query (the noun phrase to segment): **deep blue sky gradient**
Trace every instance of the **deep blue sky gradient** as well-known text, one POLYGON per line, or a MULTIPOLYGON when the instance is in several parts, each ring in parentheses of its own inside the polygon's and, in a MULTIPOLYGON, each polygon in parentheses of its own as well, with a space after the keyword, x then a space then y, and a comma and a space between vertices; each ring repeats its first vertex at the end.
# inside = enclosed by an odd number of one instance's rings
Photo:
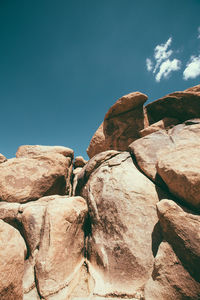
POLYGON ((82 155, 87 159, 86 149, 92 136, 102 121, 109 107, 119 98, 125 94, 135 91, 140 91, 149 95, 149 101, 153 101, 170 92, 181 90, 200 83, 200 77, 185 81, 182 77, 184 66, 189 59, 191 55, 197 55, 200 50, 200 39, 197 41, 197 29, 200 25, 200 0, 103 0, 0 0, 0 105, 1 112, 0 125, 1 131, 0 152, 9 158, 14 156, 18 146, 25 144, 60 145, 70 147, 75 151, 75 155, 82 155), (181 71, 173 72, 168 79, 163 79, 158 83, 150 72, 147 72, 145 61, 147 57, 153 56, 153 51, 156 45, 166 42, 172 36, 172 49, 177 51, 176 57, 182 61, 181 71))

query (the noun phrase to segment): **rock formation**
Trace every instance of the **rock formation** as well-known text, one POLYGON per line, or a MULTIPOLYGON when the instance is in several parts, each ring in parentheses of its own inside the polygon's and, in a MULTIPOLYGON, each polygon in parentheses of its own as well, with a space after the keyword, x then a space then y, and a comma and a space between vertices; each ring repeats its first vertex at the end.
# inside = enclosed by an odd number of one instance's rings
POLYGON ((138 92, 129 94, 121 98, 108 110, 102 123, 94 135, 88 148, 89 162, 85 161, 82 157, 76 157, 73 162, 74 154, 72 149, 60 146, 22 146, 17 150, 16 157, 8 160, 0 154, 0 300, 7 300, 107 300, 134 299, 149 300, 200 299, 200 155, 200 85, 180 92, 170 94, 144 107, 147 96, 138 92))

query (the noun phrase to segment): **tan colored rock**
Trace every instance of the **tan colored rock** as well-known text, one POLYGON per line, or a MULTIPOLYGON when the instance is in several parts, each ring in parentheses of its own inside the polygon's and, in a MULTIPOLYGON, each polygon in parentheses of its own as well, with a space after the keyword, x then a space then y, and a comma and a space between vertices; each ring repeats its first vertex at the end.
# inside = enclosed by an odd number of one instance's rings
POLYGON ((0 153, 0 163, 2 163, 6 161, 7 160, 5 156, 4 155, 0 153))
POLYGON ((16 157, 25 157, 32 158, 39 155, 43 155, 43 156, 47 154, 48 155, 52 153, 53 154, 61 154, 65 156, 65 157, 69 157, 73 158, 74 154, 73 150, 69 148, 62 146, 51 146, 33 145, 23 145, 19 147, 16 153, 16 157))
POLYGON ((51 200, 46 208, 45 217, 38 255, 36 258, 36 273, 40 294, 46 299, 66 299, 69 293, 70 287, 69 288, 70 282, 82 266, 84 259, 83 253, 84 241, 83 223, 87 212, 87 206, 85 200, 80 197, 74 197, 68 198, 55 196, 55 200, 51 200))
POLYGON ((129 145, 129 150, 134 156, 140 169, 150 178, 157 183, 161 185, 161 181, 157 173, 156 165, 160 157, 164 157, 164 152, 166 155, 175 149, 179 147, 186 147, 191 144, 195 147, 200 145, 200 120, 196 119, 186 121, 184 124, 175 125, 172 129, 167 130, 160 130, 146 136, 135 141, 129 145))
POLYGON ((26 246, 24 241, 19 232, 14 228, 8 224, 0 220, 0 242, 1 240, 0 247, 0 300, 23 300, 23 291, 22 282, 24 270, 24 261, 26 254, 26 246))
POLYGON ((67 157, 66 159, 63 155, 57 154, 50 154, 52 155, 39 156, 34 158, 16 158, 10 159, 6 162, 0 165, 0 197, 1 201, 13 202, 17 202, 21 203, 37 199, 41 197, 46 195, 57 194, 64 195, 65 193, 69 193, 70 187, 71 167, 71 163, 67 157))
POLYGON ((85 178, 85 185, 79 184, 80 193, 87 201, 90 214, 90 218, 88 222, 86 243, 87 247, 89 271, 95 281, 95 286, 93 294, 100 297, 122 297, 134 298, 139 294, 142 298, 144 284, 151 274, 153 265, 153 259, 156 252, 156 246, 161 239, 159 229, 157 225, 157 218, 155 206, 159 199, 155 186, 151 181, 137 170, 133 163, 129 153, 125 152, 111 154, 109 150, 96 156, 104 155, 104 159, 101 164, 94 164, 95 157, 92 158, 93 162, 93 169, 90 165, 90 162, 83 168, 82 173, 87 167, 91 170, 80 178, 85 178), (106 154, 111 156, 105 160, 106 154), (89 225, 91 221, 91 229, 89 225))
POLYGON ((83 187, 87 182, 90 176, 102 163, 119 154, 121 152, 113 150, 109 150, 107 151, 101 152, 93 157, 88 162, 77 175, 74 181, 73 186, 73 195, 79 195, 81 190, 83 187))
POLYGON ((177 256, 185 268, 196 281, 199 282, 199 289, 200 287, 200 246, 200 216, 194 214, 189 211, 185 211, 178 205, 174 201, 165 199, 161 201, 157 204, 158 215, 163 232, 165 240, 169 242, 177 256))
POLYGON ((200 85, 195 85, 197 86, 191 87, 185 90, 185 92, 199 93, 200 93, 200 85))
POLYGON ((198 300, 200 297, 200 283, 194 280, 190 274, 184 268, 180 261, 176 255, 173 251, 172 247, 166 242, 162 242, 159 247, 158 253, 157 253, 154 264, 154 268, 151 279, 150 278, 145 287, 145 300, 161 300, 172 299, 181 300, 185 299, 192 300, 198 300))
POLYGON ((80 168, 84 167, 87 162, 82 156, 77 156, 75 159, 74 164, 74 168, 79 168, 82 167, 80 168))
POLYGON ((165 152, 159 154, 159 159, 157 165, 157 171, 158 173, 167 185, 172 194, 173 194, 179 198, 187 204, 188 204, 200 211, 200 151, 200 147, 192 144, 187 145, 181 146, 174 149, 167 153, 165 152))
POLYGON ((151 103, 147 104, 145 108, 148 118, 149 125, 150 125, 166 117, 171 118, 176 118, 182 122, 188 119, 193 118, 199 118, 200 114, 200 93, 196 92, 199 88, 191 88, 182 92, 178 92, 172 93, 151 103))
POLYGON ((159 152, 163 150, 168 151, 166 150, 170 151, 171 147, 175 147, 173 146, 170 137, 165 130, 160 130, 135 141, 129 145, 129 151, 133 154, 136 159, 138 165, 143 172, 150 178, 158 183, 159 183, 159 178, 157 178, 157 171, 156 166, 159 156, 159 152))
POLYGON ((140 136, 143 137, 155 132, 159 131, 160 130, 166 130, 178 124, 179 122, 179 120, 172 118, 165 118, 147 127, 140 131, 140 136))
POLYGON ((105 116, 104 121, 100 126, 92 138, 89 146, 87 150, 88 155, 91 159, 95 155, 101 152, 108 150, 113 150, 126 151, 130 143, 140 137, 138 132, 144 128, 144 122, 143 103, 147 101, 147 96, 139 92, 135 92, 124 96, 116 101, 116 102, 108 111, 105 116))
POLYGON ((28 300, 40 294, 47 300, 54 300, 65 299, 71 295, 72 290, 76 289, 82 280, 82 285, 84 285, 84 280, 81 276, 84 262, 84 235, 83 226, 85 217, 87 213, 87 206, 85 200, 80 197, 70 197, 54 195, 52 196, 44 197, 36 201, 32 201, 25 204, 9 203, 0 203, 0 216, 5 220, 15 224, 23 234, 28 248, 28 257, 25 263, 23 283, 24 293, 24 297, 28 300))

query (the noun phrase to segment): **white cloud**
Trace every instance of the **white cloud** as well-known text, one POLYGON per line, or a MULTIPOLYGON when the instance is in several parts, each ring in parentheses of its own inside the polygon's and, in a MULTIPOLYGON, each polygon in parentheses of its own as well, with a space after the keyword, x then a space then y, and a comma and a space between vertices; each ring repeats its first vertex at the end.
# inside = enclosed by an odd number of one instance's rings
POLYGON ((151 59, 147 58, 146 61, 146 66, 148 71, 151 71, 153 67, 153 63, 152 63, 151 59))
POLYGON ((183 78, 184 80, 188 80, 190 78, 195 78, 199 76, 200 76, 200 55, 198 56, 191 56, 190 60, 189 61, 186 66, 186 67, 183 73, 183 78))
POLYGON ((198 34, 197 38, 200 39, 200 25, 198 28, 198 34))
POLYGON ((169 74, 173 71, 176 71, 180 69, 181 64, 180 60, 176 59, 171 60, 169 59, 165 60, 165 61, 161 63, 159 70, 159 72, 157 73, 155 78, 157 82, 161 82, 160 81, 162 77, 167 78, 169 74))
POLYGON ((172 55, 173 51, 172 50, 168 50, 167 52, 168 47, 171 45, 172 39, 171 37, 170 37, 165 44, 157 45, 154 50, 154 57, 156 61, 155 69, 154 67, 153 73, 155 73, 160 65, 164 60, 166 60, 172 55))

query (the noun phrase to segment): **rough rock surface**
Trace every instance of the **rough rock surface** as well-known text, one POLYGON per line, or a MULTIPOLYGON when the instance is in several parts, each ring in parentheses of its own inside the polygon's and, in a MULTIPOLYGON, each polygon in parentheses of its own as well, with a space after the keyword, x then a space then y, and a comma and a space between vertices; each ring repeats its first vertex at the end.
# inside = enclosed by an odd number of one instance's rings
POLYGON ((81 186, 80 181, 78 186, 81 191, 81 195, 87 200, 90 215, 91 229, 88 224, 87 250, 88 252, 89 270, 95 281, 94 294, 105 297, 111 295, 133 297, 137 294, 142 295, 144 283, 150 277, 153 265, 153 258, 161 238, 157 221, 157 217, 155 205, 159 200, 159 196, 154 185, 149 179, 139 172, 134 165, 129 153, 125 152, 121 153, 114 153, 107 151, 96 156, 91 160, 92 168, 89 163, 85 166, 81 172, 80 179, 85 178, 86 185, 81 186), (94 170, 83 177, 83 174, 87 169, 94 170), (101 165, 97 163, 101 155, 101 165), (106 154, 108 159, 105 160, 106 154))
POLYGON ((158 214, 160 222, 163 232, 165 238, 171 245, 177 256, 186 269, 191 275, 194 279, 200 283, 200 246, 200 216, 192 213, 184 211, 181 207, 171 200, 167 200, 165 199, 157 204, 158 214))
POLYGON ((194 91, 190 89, 182 92, 178 92, 172 93, 147 105, 145 108, 148 119, 149 125, 150 125, 166 117, 171 118, 176 118, 182 122, 189 119, 194 118, 199 118, 200 114, 200 93, 194 91))
POLYGON ((151 278, 147 283, 145 287, 145 300, 161 300, 172 299, 181 300, 185 299, 190 300, 196 300, 200 299, 200 286, 199 282, 195 281, 192 277, 183 266, 170 245, 166 242, 162 242, 159 247, 154 263, 154 267, 151 278))
POLYGON ((193 144, 189 144, 189 145, 176 148, 167 153, 160 153, 158 162, 157 167, 157 171, 167 185, 170 191, 176 196, 186 203, 193 206, 200 212, 200 152, 200 148, 193 144))
POLYGON ((10 202, 19 202, 21 203, 37 199, 41 197, 46 195, 59 194, 63 195, 69 192, 70 186, 69 179, 70 181, 71 172, 70 167, 71 163, 69 159, 59 154, 53 154, 49 155, 41 156, 36 156, 33 158, 16 158, 10 159, 4 163, 0 165, 0 200, 10 202))
POLYGON ((82 167, 80 168, 84 167, 87 162, 82 156, 77 156, 74 161, 74 168, 79 168, 82 167))
POLYGON ((139 92, 135 92, 124 96, 116 101, 116 102, 108 111, 105 116, 104 121, 100 126, 92 138, 89 146, 87 150, 88 155, 90 158, 99 153, 103 151, 109 150, 113 150, 126 151, 128 148, 128 146, 131 142, 140 137, 138 132, 144 128, 144 124, 143 103, 147 101, 147 96, 139 92))
POLYGON ((31 157, 31 158, 35 156, 49 154, 53 153, 57 154, 61 154, 65 156, 65 157, 69 157, 73 158, 74 154, 74 152, 72 149, 62 146, 51 146, 33 145, 23 145, 19 147, 16 153, 16 157, 31 157))
POLYGON ((4 155, 0 153, 0 163, 2 163, 6 161, 7 160, 5 156, 4 155))
POLYGON ((191 92, 200 94, 200 85, 196 85, 196 86, 191 87, 185 90, 185 92, 191 92))
POLYGON ((82 265, 84 261, 83 253, 84 251, 84 233, 82 229, 85 216, 87 212, 87 208, 85 200, 80 197, 74 197, 72 198, 61 198, 54 201, 50 201, 46 209, 43 233, 38 254, 36 260, 36 273, 40 294, 46 299, 59 299, 59 294, 62 294, 63 299, 69 295, 69 287, 70 282, 82 265))
POLYGON ((140 132, 140 136, 143 137, 155 132, 159 131, 160 130, 167 130, 172 127, 178 124, 180 121, 176 119, 172 118, 165 118, 151 125, 146 127, 142 130, 140 132))
POLYGON ((129 145, 130 152, 134 155, 138 165, 145 174, 153 180, 159 183, 159 179, 157 176, 157 171, 156 166, 161 154, 165 161, 165 152, 166 156, 180 146, 185 148, 189 145, 193 145, 195 147, 200 145, 200 120, 198 119, 187 120, 184 124, 175 125, 172 129, 167 130, 160 130, 146 136, 135 141, 129 145))
POLYGON ((84 262, 84 235, 83 226, 85 217, 87 213, 87 206, 85 200, 80 197, 55 196, 42 197, 38 200, 24 204, 12 203, 0 203, 0 218, 16 227, 23 233, 28 249, 28 258, 25 262, 24 285, 24 293, 27 299, 33 294, 38 296, 37 289, 40 295, 46 299, 66 299, 70 294, 75 285, 78 285, 78 281, 80 270, 84 262))
POLYGON ((155 181, 158 181, 157 176, 157 171, 156 166, 158 159, 159 155, 159 151, 170 149, 170 147, 173 147, 170 137, 165 130, 160 130, 135 141, 129 145, 129 150, 133 155, 135 158, 138 165, 143 172, 150 178, 155 181))
POLYGON ((23 300, 23 289, 22 282, 24 270, 24 261, 26 254, 26 246, 23 239, 18 231, 8 224, 1 220, 0 221, 0 280, 0 300, 23 300))

